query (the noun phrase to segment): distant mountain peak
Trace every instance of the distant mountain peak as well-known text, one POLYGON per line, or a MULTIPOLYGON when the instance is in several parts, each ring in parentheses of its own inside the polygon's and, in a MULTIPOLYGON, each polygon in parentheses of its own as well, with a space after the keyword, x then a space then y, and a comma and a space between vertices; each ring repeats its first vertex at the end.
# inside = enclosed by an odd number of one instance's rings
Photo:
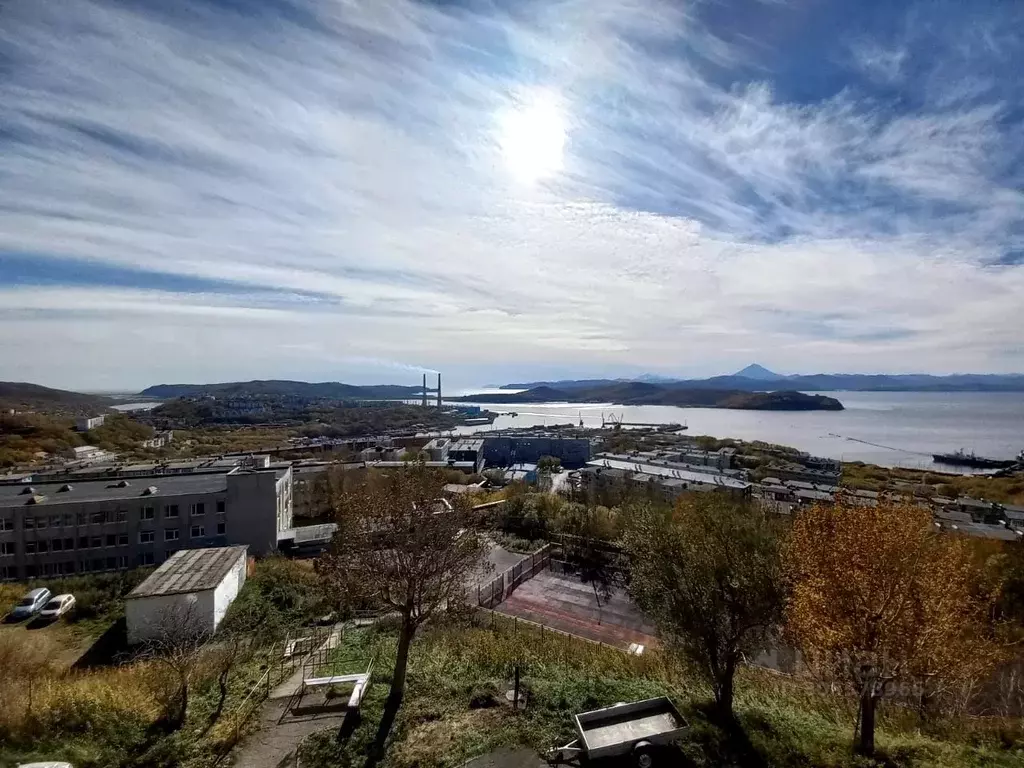
POLYGON ((758 380, 769 381, 781 380, 785 377, 770 370, 758 364, 754 363, 733 374, 735 376, 758 380))

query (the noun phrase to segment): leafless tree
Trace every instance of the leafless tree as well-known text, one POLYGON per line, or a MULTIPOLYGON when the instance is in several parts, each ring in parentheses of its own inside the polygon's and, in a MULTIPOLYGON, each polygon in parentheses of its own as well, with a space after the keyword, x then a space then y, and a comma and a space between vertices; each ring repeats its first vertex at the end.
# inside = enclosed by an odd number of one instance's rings
POLYGON ((370 762, 379 760, 404 695, 410 646, 420 625, 451 606, 465 603, 470 577, 483 569, 485 544, 468 500, 460 497, 442 503, 444 476, 420 463, 407 465, 382 477, 369 477, 363 486, 338 496, 334 501, 338 529, 329 552, 318 560, 318 570, 344 605, 364 605, 373 601, 399 616, 399 637, 394 673, 370 762))
POLYGON ((179 730, 186 720, 191 685, 197 671, 203 648, 212 633, 200 616, 195 599, 180 602, 161 611, 149 627, 149 636, 144 642, 142 654, 169 670, 174 683, 165 706, 165 720, 169 730, 179 730))

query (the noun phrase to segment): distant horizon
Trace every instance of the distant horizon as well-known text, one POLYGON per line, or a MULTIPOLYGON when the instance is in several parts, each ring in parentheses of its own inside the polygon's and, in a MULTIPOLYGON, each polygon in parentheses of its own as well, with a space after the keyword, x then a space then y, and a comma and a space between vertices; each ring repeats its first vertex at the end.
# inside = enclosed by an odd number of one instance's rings
MULTIPOLYGON (((356 386, 400 386, 419 387, 421 382, 398 379, 387 381, 377 380, 362 382, 344 378, 325 379, 273 378, 248 378, 198 382, 170 381, 155 382, 136 389, 129 388, 107 389, 77 389, 65 386, 40 385, 86 394, 112 396, 140 395, 146 388, 162 385, 210 386, 228 383, 244 383, 252 381, 291 381, 305 383, 338 383, 356 386)), ((551 377, 517 377, 501 383, 473 384, 466 385, 457 381, 453 382, 450 390, 445 387, 444 373, 442 371, 442 395, 450 395, 477 392, 500 388, 515 383, 567 381, 595 379, 629 381, 636 381, 646 376, 653 376, 665 380, 701 380, 724 376, 733 376, 745 368, 760 363, 752 363, 730 373, 720 373, 707 376, 691 376, 643 373, 630 376, 593 376, 583 375, 551 377)), ((1007 377, 1024 376, 1024 372, 996 373, 970 371, 961 371, 950 373, 926 373, 918 371, 905 373, 851 372, 780 373, 769 366, 760 366, 783 378, 802 376, 927 376, 939 378, 962 376, 1000 376, 1007 377)), ((430 372, 428 378, 428 392, 436 392, 436 380, 432 387, 429 377, 437 372, 430 372)), ((37 384, 39 382, 23 382, 37 384)))

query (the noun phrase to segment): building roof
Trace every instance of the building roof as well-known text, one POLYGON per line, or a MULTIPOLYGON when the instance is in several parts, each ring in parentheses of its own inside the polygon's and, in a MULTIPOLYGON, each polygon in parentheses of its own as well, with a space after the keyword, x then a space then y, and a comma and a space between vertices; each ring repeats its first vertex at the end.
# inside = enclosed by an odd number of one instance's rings
POLYGON ((453 441, 450 447, 450 451, 478 451, 483 448, 484 442, 482 438, 463 438, 453 441))
POLYGON ((950 527, 956 528, 959 532, 972 537, 995 539, 1007 541, 1016 541, 1018 537, 1016 533, 1002 526, 992 525, 980 523, 958 523, 950 527))
POLYGON ((55 506, 71 503, 124 500, 144 497, 151 498, 210 493, 227 490, 227 474, 188 474, 141 478, 90 480, 72 479, 65 483, 37 483, 0 486, 0 508, 23 507, 32 495, 45 497, 33 503, 43 506, 55 506), (149 487, 155 487, 157 491, 147 494, 142 493, 149 487), (22 492, 27 488, 33 488, 34 494, 22 492))
POLYGON ((615 459, 601 459, 589 462, 587 466, 596 469, 614 469, 668 478, 680 479, 695 484, 713 485, 727 488, 742 489, 749 487, 749 483, 724 475, 701 472, 691 471, 658 465, 642 464, 615 459))
POLYGON ((126 599, 193 593, 216 588, 237 563, 239 558, 246 556, 247 546, 234 546, 233 547, 181 550, 175 553, 145 580, 129 593, 126 599))

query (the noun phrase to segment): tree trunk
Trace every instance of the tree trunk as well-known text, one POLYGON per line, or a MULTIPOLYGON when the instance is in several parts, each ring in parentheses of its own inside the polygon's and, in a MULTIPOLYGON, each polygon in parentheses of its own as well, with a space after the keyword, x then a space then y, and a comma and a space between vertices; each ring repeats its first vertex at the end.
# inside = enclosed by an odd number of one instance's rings
POLYGON ((873 694, 872 685, 865 685, 860 699, 860 730, 857 751, 864 756, 873 757, 875 752, 875 712, 877 704, 877 699, 873 694))
POLYGON ((217 704, 209 719, 207 729, 213 726, 219 719, 222 713, 229 693, 228 682, 230 671, 230 666, 221 670, 218 680, 218 699, 217 704))
POLYGON ((722 717, 726 720, 731 720, 733 716, 734 682, 735 664, 729 661, 719 670, 714 686, 716 705, 722 717))
POLYGON ((189 697, 189 683, 186 677, 180 681, 175 711, 170 720, 170 727, 172 731, 180 730, 183 726, 186 720, 189 697))
POLYGON ((375 741, 366 764, 368 767, 376 765, 384 756, 386 743, 403 699, 410 646, 416 629, 414 625, 407 621, 403 625, 400 633, 395 666, 390 689, 385 705, 375 741))

